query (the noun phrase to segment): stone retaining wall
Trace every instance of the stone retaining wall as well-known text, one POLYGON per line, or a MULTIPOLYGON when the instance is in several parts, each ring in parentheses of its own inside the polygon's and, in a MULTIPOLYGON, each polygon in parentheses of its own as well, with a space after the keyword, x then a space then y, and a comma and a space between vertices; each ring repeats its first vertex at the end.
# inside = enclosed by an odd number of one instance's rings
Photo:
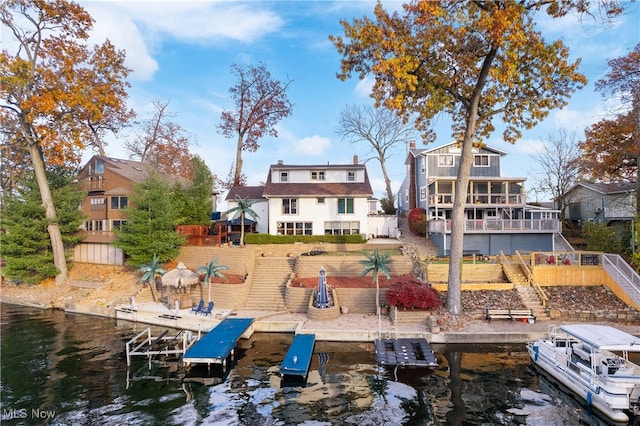
POLYGON ((622 310, 611 310, 589 311, 565 309, 550 309, 549 311, 550 319, 556 321, 560 320, 562 321, 583 322, 587 323, 597 321, 627 321, 631 322, 636 321, 640 321, 640 312, 632 309, 622 310))

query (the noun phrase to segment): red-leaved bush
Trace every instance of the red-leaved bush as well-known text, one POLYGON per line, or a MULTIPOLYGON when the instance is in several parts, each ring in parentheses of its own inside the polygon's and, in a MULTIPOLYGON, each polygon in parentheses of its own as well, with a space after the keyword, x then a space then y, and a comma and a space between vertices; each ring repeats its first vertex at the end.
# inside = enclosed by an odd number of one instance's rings
POLYGON ((401 280, 390 287, 387 292, 387 304, 391 306, 428 309, 429 308, 437 308, 441 306, 441 301, 438 292, 432 287, 417 280, 401 280))
POLYGON ((423 208, 415 208, 410 211, 408 218, 408 222, 409 228, 414 234, 422 236, 426 236, 426 223, 427 225, 426 210, 423 208))

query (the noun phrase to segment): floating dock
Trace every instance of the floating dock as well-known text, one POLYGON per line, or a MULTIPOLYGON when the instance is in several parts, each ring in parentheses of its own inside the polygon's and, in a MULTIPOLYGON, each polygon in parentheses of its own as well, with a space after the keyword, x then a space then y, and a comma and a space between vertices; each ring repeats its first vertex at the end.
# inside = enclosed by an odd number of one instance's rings
POLYGON ((314 349, 315 341, 315 334, 296 334, 294 339, 281 364, 280 369, 280 373, 283 378, 295 379, 304 381, 308 375, 308 373, 314 349))
POLYGON ((375 340, 376 356, 378 364, 382 365, 412 367, 437 367, 437 359, 434 354, 429 343, 426 339, 410 339, 379 339, 375 340))
POLYGON ((183 362, 188 366, 191 364, 221 364, 224 368, 230 355, 233 355, 238 340, 247 330, 253 324, 254 318, 226 318, 194 344, 183 356, 183 362))

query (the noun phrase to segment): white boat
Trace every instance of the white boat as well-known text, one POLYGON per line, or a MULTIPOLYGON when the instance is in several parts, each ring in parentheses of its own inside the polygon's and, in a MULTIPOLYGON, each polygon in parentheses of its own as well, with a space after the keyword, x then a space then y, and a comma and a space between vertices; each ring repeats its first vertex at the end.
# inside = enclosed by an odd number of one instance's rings
POLYGON ((629 359, 629 353, 637 353, 640 357, 640 338, 607 325, 576 324, 551 328, 548 339, 527 343, 527 349, 534 363, 555 380, 561 383, 591 406, 599 411, 615 422, 627 422, 640 414, 640 366, 629 359))

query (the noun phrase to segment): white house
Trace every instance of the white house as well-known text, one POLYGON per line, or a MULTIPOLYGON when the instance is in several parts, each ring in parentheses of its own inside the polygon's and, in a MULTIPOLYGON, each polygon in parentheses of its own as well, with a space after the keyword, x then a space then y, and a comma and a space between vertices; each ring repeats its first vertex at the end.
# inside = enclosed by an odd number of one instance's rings
POLYGON ((397 228, 396 216, 386 217, 372 214, 376 204, 365 165, 358 163, 357 156, 353 156, 355 161, 351 164, 297 165, 284 164, 282 161, 270 166, 265 185, 257 187, 232 188, 226 198, 230 209, 237 204, 233 202, 237 193, 240 197, 258 200, 253 204, 266 214, 259 214, 256 226, 256 232, 266 232, 273 235, 336 235, 361 234, 366 236, 379 235, 395 235, 397 228))

